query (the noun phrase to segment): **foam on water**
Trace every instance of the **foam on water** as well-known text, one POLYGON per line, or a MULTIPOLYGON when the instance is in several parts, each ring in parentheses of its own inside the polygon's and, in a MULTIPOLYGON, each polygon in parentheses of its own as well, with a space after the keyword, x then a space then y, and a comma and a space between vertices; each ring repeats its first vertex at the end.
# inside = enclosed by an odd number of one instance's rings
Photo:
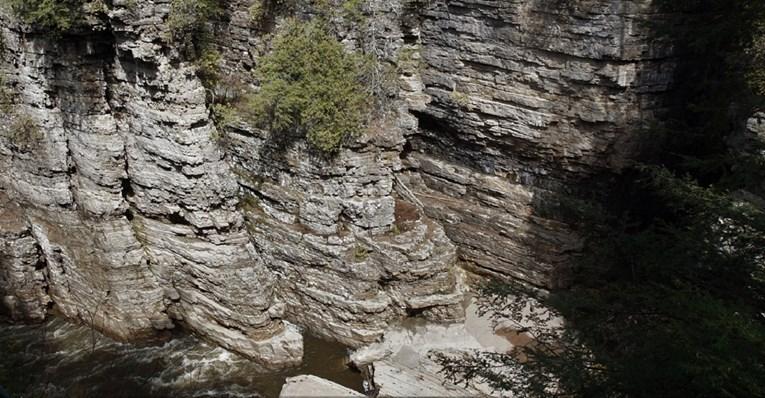
POLYGON ((177 396, 200 397, 277 397, 285 378, 300 374, 315 374, 359 391, 362 389, 362 377, 345 366, 346 347, 307 336, 304 363, 299 367, 280 372, 268 372, 253 362, 236 354, 199 340, 190 335, 178 334, 171 340, 157 344, 123 344, 96 333, 96 345, 93 349, 93 335, 90 329, 55 318, 42 325, 30 326, 14 326, 0 323, 0 384, 18 395, 57 397, 85 396, 134 397, 173 397, 177 396))

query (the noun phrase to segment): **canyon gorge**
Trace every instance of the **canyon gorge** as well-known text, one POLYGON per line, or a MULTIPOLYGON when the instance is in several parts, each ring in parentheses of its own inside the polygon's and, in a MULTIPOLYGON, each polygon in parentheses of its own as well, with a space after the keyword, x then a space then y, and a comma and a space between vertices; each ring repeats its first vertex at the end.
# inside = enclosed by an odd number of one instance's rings
MULTIPOLYGON (((0 140, 0 306, 16 322, 41 322, 54 313, 93 328, 118 341, 131 342, 163 338, 180 328, 268 368, 289 368, 302 362, 304 331, 356 349, 379 341, 389 329, 411 317, 439 325, 463 321, 465 299, 475 278, 494 277, 543 291, 567 284, 568 259, 581 248, 582 240, 559 214, 561 203, 577 196, 593 176, 625 167, 641 144, 641 130, 665 110, 664 98, 674 73, 674 58, 648 21, 665 18, 650 0, 369 0, 362 2, 363 24, 335 20, 340 41, 350 50, 366 48, 394 72, 396 84, 388 109, 330 158, 315 155, 303 141, 285 142, 241 119, 218 124, 214 110, 216 102, 258 89, 253 73, 282 17, 265 27, 252 22, 252 0, 221 0, 222 12, 208 24, 221 78, 209 85, 201 75, 199 63, 188 59, 172 40, 168 21, 172 0, 113 0, 86 4, 86 22, 59 36, 24 23, 6 9, 0 15, 0 69, 5 87, 0 140)), ((293 12, 310 18, 309 6, 293 12)))

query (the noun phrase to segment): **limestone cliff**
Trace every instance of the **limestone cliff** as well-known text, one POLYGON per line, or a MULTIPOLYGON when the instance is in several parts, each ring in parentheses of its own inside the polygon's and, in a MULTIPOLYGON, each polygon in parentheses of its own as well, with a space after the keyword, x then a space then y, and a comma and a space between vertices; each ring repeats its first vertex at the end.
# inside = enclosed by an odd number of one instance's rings
POLYGON ((563 197, 577 191, 579 183, 603 169, 618 169, 631 154, 638 131, 661 109, 661 93, 666 90, 673 67, 661 48, 651 48, 659 43, 650 23, 654 12, 650 1, 567 1, 545 0, 515 1, 465 1, 438 2, 421 13, 420 37, 424 67, 421 74, 423 89, 430 102, 414 111, 420 121, 418 134, 410 138, 411 150, 406 154, 407 178, 431 217, 441 222, 451 240, 458 245, 460 258, 473 269, 512 277, 539 287, 552 287, 559 281, 556 272, 564 268, 568 254, 580 245, 567 226, 549 215, 563 197))
MULTIPOLYGON (((18 319, 41 319, 50 305, 69 318, 78 319, 122 340, 149 337, 177 325, 273 367, 299 362, 303 349, 296 324, 353 346, 376 340, 391 323, 414 314, 447 321, 461 317, 461 267, 510 278, 539 287, 550 287, 578 241, 566 225, 542 210, 573 191, 579 182, 603 169, 617 168, 629 157, 637 128, 659 110, 672 66, 660 51, 650 48, 650 30, 642 21, 652 15, 650 0, 365 1, 365 31, 378 55, 400 72, 400 93, 390 113, 332 159, 314 158, 301 141, 285 146, 266 132, 238 122, 220 130, 213 122, 210 102, 230 88, 255 90, 251 71, 267 47, 268 35, 251 21, 248 0, 227 0, 221 19, 211 22, 227 86, 204 87, 194 62, 184 59, 167 37, 170 0, 113 1, 82 29, 57 38, 23 25, 7 13, 2 15, 2 73, 10 102, 0 134, 0 291, 4 308, 18 319)), ((348 48, 361 47, 359 26, 341 31, 348 48)))

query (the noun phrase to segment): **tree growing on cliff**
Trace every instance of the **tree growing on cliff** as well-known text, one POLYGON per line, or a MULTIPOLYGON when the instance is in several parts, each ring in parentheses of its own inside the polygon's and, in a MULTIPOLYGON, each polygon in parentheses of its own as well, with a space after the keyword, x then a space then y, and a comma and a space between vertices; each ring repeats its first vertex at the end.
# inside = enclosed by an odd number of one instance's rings
POLYGON ((361 56, 348 52, 329 32, 323 21, 302 22, 292 19, 274 39, 272 52, 261 59, 255 74, 261 85, 259 91, 249 99, 250 116, 255 124, 283 137, 305 137, 311 147, 325 153, 333 153, 339 150, 342 144, 359 133, 362 129, 369 110, 370 96, 362 83, 364 60, 361 56))
POLYGON ((172 0, 170 12, 168 16, 167 23, 170 33, 170 39, 178 48, 183 55, 189 58, 196 58, 201 56, 205 51, 209 51, 210 43, 210 31, 208 26, 213 19, 221 14, 222 8, 219 0, 172 0))
POLYGON ((2 0, 22 21, 32 26, 48 30, 57 33, 66 32, 72 28, 82 16, 83 11, 83 7, 86 2, 83 0, 2 0))

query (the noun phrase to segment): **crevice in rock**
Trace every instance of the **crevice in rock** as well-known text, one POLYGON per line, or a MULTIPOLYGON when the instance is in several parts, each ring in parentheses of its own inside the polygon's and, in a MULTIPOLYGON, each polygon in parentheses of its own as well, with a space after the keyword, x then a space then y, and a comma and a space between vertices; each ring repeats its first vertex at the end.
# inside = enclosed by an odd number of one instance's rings
MULTIPOLYGON (((123 199, 124 200, 128 203, 130 202, 130 198, 134 196, 135 192, 134 191, 129 177, 128 177, 121 179, 121 195, 123 199)), ((126 169, 126 174, 127 172, 127 166, 126 169)))
POLYGON ((423 317, 425 313, 431 307, 426 307, 422 308, 406 308, 406 313, 408 318, 412 318, 423 317))
POLYGON ((192 226, 192 224, 182 216, 180 212, 175 212, 166 216, 167 221, 173 224, 181 225, 185 225, 192 226))
POLYGON ((135 216, 135 215, 132 209, 131 208, 127 208, 125 212, 125 216, 128 221, 131 222, 134 220, 135 216))
POLYGON ((202 128, 208 125, 209 121, 209 120, 205 118, 194 122, 190 125, 190 129, 193 129, 191 130, 202 128))
MULTIPOLYGON (((402 150, 399 154, 399 159, 404 160, 408 158, 410 154, 414 151, 414 148, 411 139, 407 138, 404 145, 402 150)), ((419 124, 419 119, 418 122, 419 124)))

